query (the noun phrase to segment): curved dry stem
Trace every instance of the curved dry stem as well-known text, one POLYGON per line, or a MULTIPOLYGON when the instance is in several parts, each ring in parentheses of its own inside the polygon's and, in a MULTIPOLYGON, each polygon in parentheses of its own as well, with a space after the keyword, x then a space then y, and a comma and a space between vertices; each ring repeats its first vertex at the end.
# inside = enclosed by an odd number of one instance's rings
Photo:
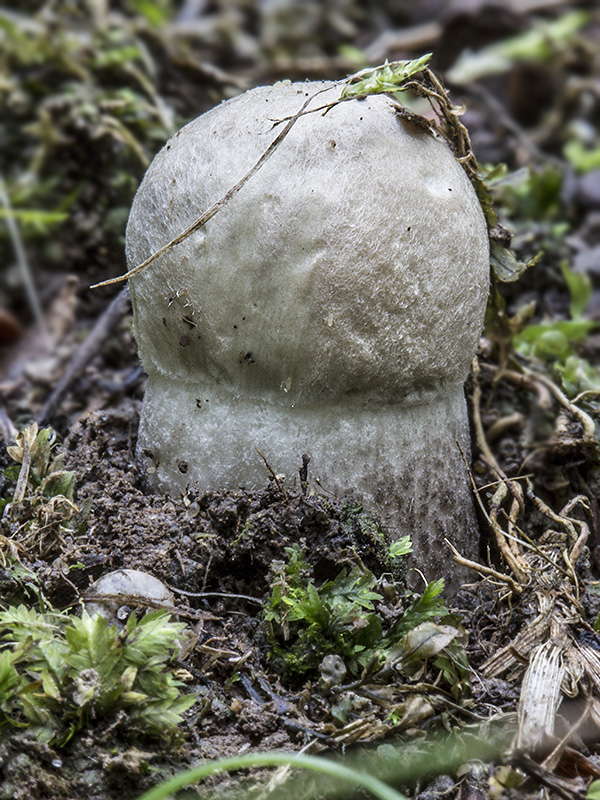
POLYGON ((504 474, 491 450, 485 434, 481 417, 481 390, 479 379, 481 370, 477 357, 472 364, 473 380, 472 407, 477 448, 478 447, 486 464, 500 480, 499 484, 491 500, 489 515, 486 511, 486 516, 491 527, 498 547, 505 560, 521 584, 527 583, 529 575, 529 569, 526 561, 514 537, 508 540, 502 527, 498 521, 498 517, 502 505, 511 492, 513 497, 509 518, 509 531, 516 523, 517 515, 524 510, 524 501, 522 487, 518 481, 512 481, 504 474))
POLYGON ((537 395, 537 401, 539 406, 544 409, 550 409, 552 406, 552 396, 548 389, 540 384, 535 382, 531 377, 522 373, 491 364, 482 363, 481 368, 491 372, 496 373, 493 379, 495 384, 504 378, 518 388, 523 387, 533 392, 537 395))
POLYGON ((547 388, 556 400, 574 417, 582 424, 584 430, 585 438, 592 441, 595 440, 595 425, 591 417, 584 411, 573 404, 553 381, 545 376, 528 369, 524 367, 524 374, 529 377, 532 381, 540 383, 547 388))
POLYGON ((523 586, 518 583, 509 575, 504 574, 497 571, 492 568, 466 558, 462 556, 453 544, 448 539, 444 539, 445 543, 449 546, 452 552, 454 560, 459 564, 468 568, 487 578, 492 578, 504 584, 507 584, 515 594, 520 595, 523 591, 523 586))

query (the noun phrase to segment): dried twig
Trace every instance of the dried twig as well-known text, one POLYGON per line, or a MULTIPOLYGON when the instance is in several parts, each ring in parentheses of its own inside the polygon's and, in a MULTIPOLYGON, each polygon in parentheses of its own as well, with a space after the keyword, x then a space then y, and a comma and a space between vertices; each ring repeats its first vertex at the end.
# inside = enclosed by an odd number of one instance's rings
POLYGON ((278 489, 281 493, 287 502, 287 495, 284 488, 281 484, 275 471, 268 461, 264 454, 257 448, 255 446, 255 450, 262 459, 267 469, 269 475, 275 483, 278 489))
POLYGON ((0 437, 7 441, 13 439, 17 433, 17 429, 11 419, 6 412, 4 408, 0 404, 0 437))
POLYGON ((113 300, 96 322, 89 335, 73 356, 62 377, 40 411, 38 421, 40 425, 47 424, 54 416, 63 398, 74 382, 82 373, 96 355, 104 342, 119 321, 127 312, 129 308, 129 288, 124 288, 113 300))
POLYGON ((34 317, 43 335, 47 337, 46 325, 29 265, 27 259, 18 226, 16 222, 4 180, 0 173, 0 199, 6 215, 6 222, 17 262, 20 270, 28 299, 34 317))
POLYGON ((413 52, 427 52, 433 49, 441 37, 442 27, 438 21, 430 21, 420 24, 395 30, 386 29, 364 49, 365 56, 368 62, 383 62, 392 51, 413 52))
POLYGON ((21 466, 13 498, 11 505, 13 508, 17 506, 23 501, 27 487, 31 463, 31 449, 35 442, 38 431, 37 425, 33 425, 23 431, 22 440, 22 453, 21 466))
MULTIPOLYGON (((518 482, 509 480, 499 466, 486 438, 481 417, 481 390, 479 382, 480 368, 478 359, 474 359, 472 367, 473 379, 472 406, 472 415, 476 438, 476 443, 486 464, 501 481, 490 502, 489 512, 485 511, 486 517, 492 529, 498 548, 520 584, 524 584, 528 581, 529 567, 519 547, 511 540, 507 539, 504 531, 498 521, 498 515, 501 507, 510 492, 513 497, 509 518, 509 534, 515 525, 517 514, 524 509, 523 489, 518 482)), ((513 535, 512 539, 518 538, 513 535)))
POLYGON ((526 374, 483 362, 479 367, 484 370, 496 373, 494 377, 495 384, 501 380, 506 380, 514 385, 518 388, 523 387, 533 392, 537 395, 537 401, 539 406, 544 409, 548 409, 552 408, 552 396, 546 387, 539 384, 526 374))
POLYGON ((589 415, 572 403, 554 382, 545 376, 528 369, 524 367, 524 374, 532 380, 540 383, 545 386, 558 402, 574 417, 582 424, 584 431, 585 438, 595 442, 595 426, 593 421, 589 415))
POLYGON ((537 764, 532 758, 527 755, 520 755, 516 762, 528 772, 536 777, 539 781, 565 800, 585 800, 586 795, 584 785, 581 778, 574 779, 562 778, 554 775, 543 767, 537 764))
POLYGON ((466 558, 462 556, 453 544, 447 538, 444 540, 452 551, 454 560, 460 565, 467 567, 486 577, 489 577, 509 586, 514 593, 518 595, 522 593, 523 587, 519 584, 509 575, 501 573, 491 568, 466 558))

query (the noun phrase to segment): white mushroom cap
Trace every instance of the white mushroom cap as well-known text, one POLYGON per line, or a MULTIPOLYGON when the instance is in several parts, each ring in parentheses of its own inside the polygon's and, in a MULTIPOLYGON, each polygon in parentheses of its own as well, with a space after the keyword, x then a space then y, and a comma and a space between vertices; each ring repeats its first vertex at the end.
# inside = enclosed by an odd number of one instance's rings
MULTIPOLYGON (((259 449, 275 470, 294 476, 305 452, 325 488, 335 492, 357 491, 402 534, 421 518, 408 510, 430 502, 433 482, 448 506, 457 495, 456 484, 465 485, 457 500, 460 510, 454 519, 472 518, 466 474, 455 440, 468 452, 468 429, 462 388, 481 332, 488 288, 488 237, 484 217, 471 183, 444 142, 402 120, 388 96, 373 96, 339 103, 326 114, 317 112, 300 117, 276 152, 208 224, 131 280, 135 330, 143 364, 149 377, 140 430, 139 454, 152 488, 176 492, 193 483, 203 487, 260 485, 266 476, 259 449), (429 491, 417 489, 423 482, 414 472, 429 471, 429 491), (432 474, 431 464, 453 480, 432 474)), ((127 231, 127 257, 134 267, 192 223, 253 167, 282 127, 273 124, 297 112, 307 97, 321 90, 309 107, 321 106, 339 97, 340 89, 326 84, 305 83, 256 88, 202 115, 173 136, 151 165, 134 200, 127 231)))

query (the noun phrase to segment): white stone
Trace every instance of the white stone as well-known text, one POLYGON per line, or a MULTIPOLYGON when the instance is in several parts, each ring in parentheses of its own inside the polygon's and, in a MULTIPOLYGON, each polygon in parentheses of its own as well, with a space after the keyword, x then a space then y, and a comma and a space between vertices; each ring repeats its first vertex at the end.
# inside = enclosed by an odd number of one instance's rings
MULTIPOLYGON (((264 485, 267 475, 261 451, 275 471, 295 480, 305 452, 311 457, 309 474, 333 494, 357 493, 368 507, 380 513, 394 536, 413 534, 417 563, 428 567, 427 553, 433 547, 432 564, 450 559, 441 539, 446 535, 469 556, 476 554, 476 530, 468 476, 457 442, 469 457, 469 434, 463 387, 482 327, 488 289, 489 264, 486 222, 471 183, 444 142, 402 120, 386 95, 339 103, 326 114, 314 112, 299 119, 278 149, 240 191, 206 225, 130 281, 136 337, 148 381, 140 429, 138 457, 151 489, 177 494, 190 485, 208 488, 264 485)), ((326 84, 304 83, 257 88, 226 102, 193 121, 172 137, 151 165, 134 200, 127 230, 127 258, 133 268, 187 227, 250 170, 282 128, 274 123, 297 112, 306 98, 326 88, 311 101, 311 109, 339 97, 340 89, 326 84)))
POLYGON ((108 619, 110 624, 125 623, 131 609, 136 607, 136 603, 149 610, 159 607, 172 607, 174 603, 174 596, 160 580, 146 572, 132 569, 121 569, 108 573, 90 585, 83 597, 85 609, 89 615, 99 614, 108 619), (123 608, 124 614, 118 613, 123 608))

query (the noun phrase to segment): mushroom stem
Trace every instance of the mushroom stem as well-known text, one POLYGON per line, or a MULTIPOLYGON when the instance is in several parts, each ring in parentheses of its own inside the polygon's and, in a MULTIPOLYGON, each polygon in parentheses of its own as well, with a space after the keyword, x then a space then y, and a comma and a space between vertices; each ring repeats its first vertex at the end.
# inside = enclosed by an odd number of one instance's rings
MULTIPOLYGON (((414 559, 430 580, 439 576, 440 542, 449 537, 463 555, 478 558, 477 529, 467 470, 460 451, 470 454, 469 428, 463 389, 460 385, 447 388, 443 394, 403 398, 402 403, 367 405, 352 399, 328 405, 290 405, 244 396, 219 386, 208 388, 176 381, 170 376, 152 375, 147 384, 138 448, 149 488, 158 492, 185 491, 187 486, 257 488, 268 479, 260 451, 277 474, 284 474, 289 484, 300 484, 298 476, 303 454, 310 455, 309 482, 316 490, 339 495, 355 495, 366 507, 376 511, 393 539, 409 534, 413 541, 414 559), (457 520, 456 509, 462 510, 457 520)), ((443 571, 455 588, 467 573, 458 567, 443 571)))

